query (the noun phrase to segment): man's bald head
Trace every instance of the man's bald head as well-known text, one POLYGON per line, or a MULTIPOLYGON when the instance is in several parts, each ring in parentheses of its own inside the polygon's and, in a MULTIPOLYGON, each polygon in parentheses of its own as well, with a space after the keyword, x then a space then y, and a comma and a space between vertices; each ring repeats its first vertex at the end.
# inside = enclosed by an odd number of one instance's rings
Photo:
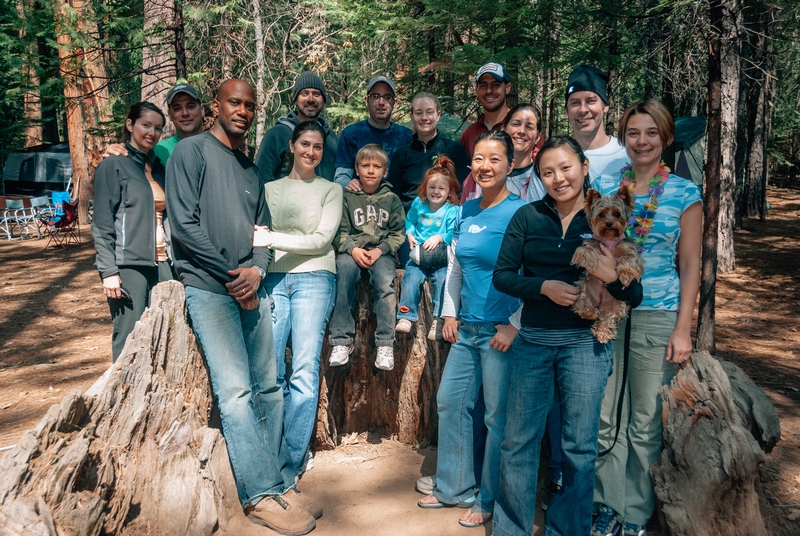
POLYGON ((255 112, 256 100, 255 93, 251 85, 246 81, 238 79, 231 79, 222 83, 217 90, 216 98, 211 102, 211 108, 217 120, 214 126, 211 130, 213 135, 231 148, 238 148, 252 123, 255 112))

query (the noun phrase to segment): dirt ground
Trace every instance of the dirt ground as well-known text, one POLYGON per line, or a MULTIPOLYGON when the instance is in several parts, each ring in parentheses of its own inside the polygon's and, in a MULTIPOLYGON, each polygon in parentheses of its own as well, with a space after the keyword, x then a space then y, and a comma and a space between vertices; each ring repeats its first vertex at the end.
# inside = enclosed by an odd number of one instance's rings
MULTIPOLYGON (((717 354, 739 365, 768 395, 781 418, 782 438, 761 470, 761 510, 771 534, 778 536, 800 535, 800 316, 800 191, 771 187, 768 198, 772 206, 767 223, 748 220, 736 235, 737 270, 719 277, 716 302, 717 354)), ((70 390, 86 390, 110 364, 110 319, 99 278, 93 266, 94 253, 88 226, 84 226, 82 248, 43 251, 44 241, 0 241, 0 455, 70 390)), ((368 535, 412 535, 489 534, 488 528, 464 529, 456 523, 461 510, 424 510, 417 507, 414 481, 422 474, 432 474, 435 469, 436 449, 414 449, 389 439, 363 436, 336 450, 316 454, 315 468, 302 479, 303 490, 324 505, 326 511, 313 534, 321 536, 368 535)), ((241 526, 247 534, 274 534, 268 530, 241 526)), ((647 534, 658 535, 657 528, 647 534)))

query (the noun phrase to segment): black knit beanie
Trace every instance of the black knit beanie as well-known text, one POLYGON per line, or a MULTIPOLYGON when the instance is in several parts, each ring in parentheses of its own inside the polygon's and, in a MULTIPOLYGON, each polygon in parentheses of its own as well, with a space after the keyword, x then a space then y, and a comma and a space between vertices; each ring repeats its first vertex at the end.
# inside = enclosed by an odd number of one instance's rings
POLYGON ((595 93, 601 98, 604 103, 608 104, 607 91, 607 86, 609 78, 607 74, 593 66, 583 64, 576 67, 569 76, 565 98, 567 101, 572 93, 583 91, 590 91, 595 93))
POLYGON ((300 74, 295 80, 293 98, 293 102, 296 102, 298 96, 301 91, 305 89, 316 89, 321 92, 324 102, 327 103, 327 96, 323 82, 315 73, 307 71, 300 74))

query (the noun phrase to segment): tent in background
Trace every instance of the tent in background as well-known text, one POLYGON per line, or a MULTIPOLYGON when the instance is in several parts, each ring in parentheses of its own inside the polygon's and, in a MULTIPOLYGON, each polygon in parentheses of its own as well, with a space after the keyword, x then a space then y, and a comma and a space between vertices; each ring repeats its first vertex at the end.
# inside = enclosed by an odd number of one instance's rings
POLYGON ((3 171, 4 189, 7 195, 40 195, 48 191, 65 191, 72 176, 72 165, 68 142, 54 145, 43 145, 27 149, 23 152, 9 154, 3 171))
POLYGON ((702 116, 695 117, 683 117, 675 119, 675 139, 674 143, 675 155, 675 168, 673 172, 677 175, 691 180, 700 187, 703 181, 703 174, 705 147, 706 117, 702 116))

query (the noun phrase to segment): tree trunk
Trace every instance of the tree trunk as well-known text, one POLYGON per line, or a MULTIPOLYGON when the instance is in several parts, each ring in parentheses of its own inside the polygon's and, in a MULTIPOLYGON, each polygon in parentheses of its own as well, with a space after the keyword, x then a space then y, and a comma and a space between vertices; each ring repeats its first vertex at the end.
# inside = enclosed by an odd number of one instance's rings
POLYGON ((256 125, 255 148, 257 150, 264 136, 267 110, 266 110, 264 82, 265 70, 265 64, 264 49, 265 45, 262 21, 260 0, 251 0, 253 21, 254 21, 254 34, 256 58, 256 79, 255 83, 256 97, 256 125))
POLYGON ((740 64, 739 46, 737 24, 739 6, 737 0, 724 0, 723 36, 721 60, 721 78, 722 82, 721 103, 722 124, 720 142, 721 146, 720 191, 718 259, 718 272, 725 273, 735 269, 734 230, 736 203, 738 198, 737 177, 737 143, 740 64))
POLYGON ((91 5, 83 0, 59 0, 54 7, 58 51, 66 101, 67 130, 73 169, 74 197, 79 197, 79 222, 88 223, 88 205, 93 196, 93 190, 90 179, 101 159, 102 152, 109 143, 104 133, 104 124, 111 122, 106 72, 100 49, 96 47, 98 32, 91 5), (72 35, 78 35, 84 41, 75 43, 72 35), (74 21, 75 27, 69 25, 74 21))
POLYGON ((72 534, 180 534, 207 535, 244 520, 228 458, 225 442, 219 430, 208 425, 213 399, 204 362, 187 321, 183 285, 172 280, 158 285, 152 292, 152 302, 130 336, 119 360, 84 394, 72 392, 57 406, 53 405, 37 427, 26 432, 16 446, 0 459, 0 533, 34 535, 72 534))
POLYGON ((776 412, 766 396, 740 369, 731 363, 717 360, 706 352, 695 352, 691 359, 661 391, 663 406, 663 449, 659 458, 650 468, 656 496, 659 503, 660 525, 663 535, 724 536, 767 536, 767 532, 760 511, 755 486, 760 466, 780 437, 780 423, 776 412))
MULTIPOLYGON (((375 353, 374 336, 376 323, 372 305, 371 286, 364 280, 359 287, 357 296, 355 349, 351 355, 349 364, 340 368, 331 368, 328 364, 331 348, 326 337, 321 356, 322 381, 314 446, 323 449, 332 448, 337 445, 342 434, 366 431, 395 436, 402 442, 412 444, 436 442, 438 431, 438 418, 435 399, 449 346, 445 341, 428 341, 427 335, 431 322, 431 299, 429 283, 424 284, 419 319, 413 331, 408 334, 398 333, 394 348, 395 365, 393 371, 383 372, 374 368, 375 353)), ((399 298, 401 278, 397 277, 396 285, 399 298)))
POLYGON ((697 348, 715 352, 715 287, 716 283, 718 230, 719 222, 722 157, 721 142, 722 129, 721 110, 722 87, 721 66, 721 55, 723 32, 723 3, 727 0, 709 0, 709 11, 711 26, 711 34, 709 38, 708 79, 708 107, 706 156, 703 201, 704 209, 703 232, 703 244, 701 264, 701 280, 698 317, 697 348))
MULTIPOLYGON (((184 45, 180 45, 175 41, 180 35, 174 30, 181 22, 177 17, 179 8, 173 0, 144 0, 144 33, 146 43, 142 50, 142 67, 141 100, 151 102, 160 108, 166 117, 168 114, 168 107, 166 103, 166 93, 176 84, 178 67, 177 51, 184 45)), ((161 137, 167 138, 173 135, 175 131, 171 122, 166 122, 161 137)))
MULTIPOLYGON (((26 26, 22 25, 18 34, 21 42, 26 42, 27 52, 24 57, 21 67, 24 82, 23 97, 25 124, 25 148, 40 145, 43 141, 43 131, 41 98, 39 90, 40 80, 38 72, 38 44, 36 38, 28 36, 26 26)), ((20 21, 26 21, 34 8, 33 3, 29 0, 17 0, 16 6, 20 21)))

